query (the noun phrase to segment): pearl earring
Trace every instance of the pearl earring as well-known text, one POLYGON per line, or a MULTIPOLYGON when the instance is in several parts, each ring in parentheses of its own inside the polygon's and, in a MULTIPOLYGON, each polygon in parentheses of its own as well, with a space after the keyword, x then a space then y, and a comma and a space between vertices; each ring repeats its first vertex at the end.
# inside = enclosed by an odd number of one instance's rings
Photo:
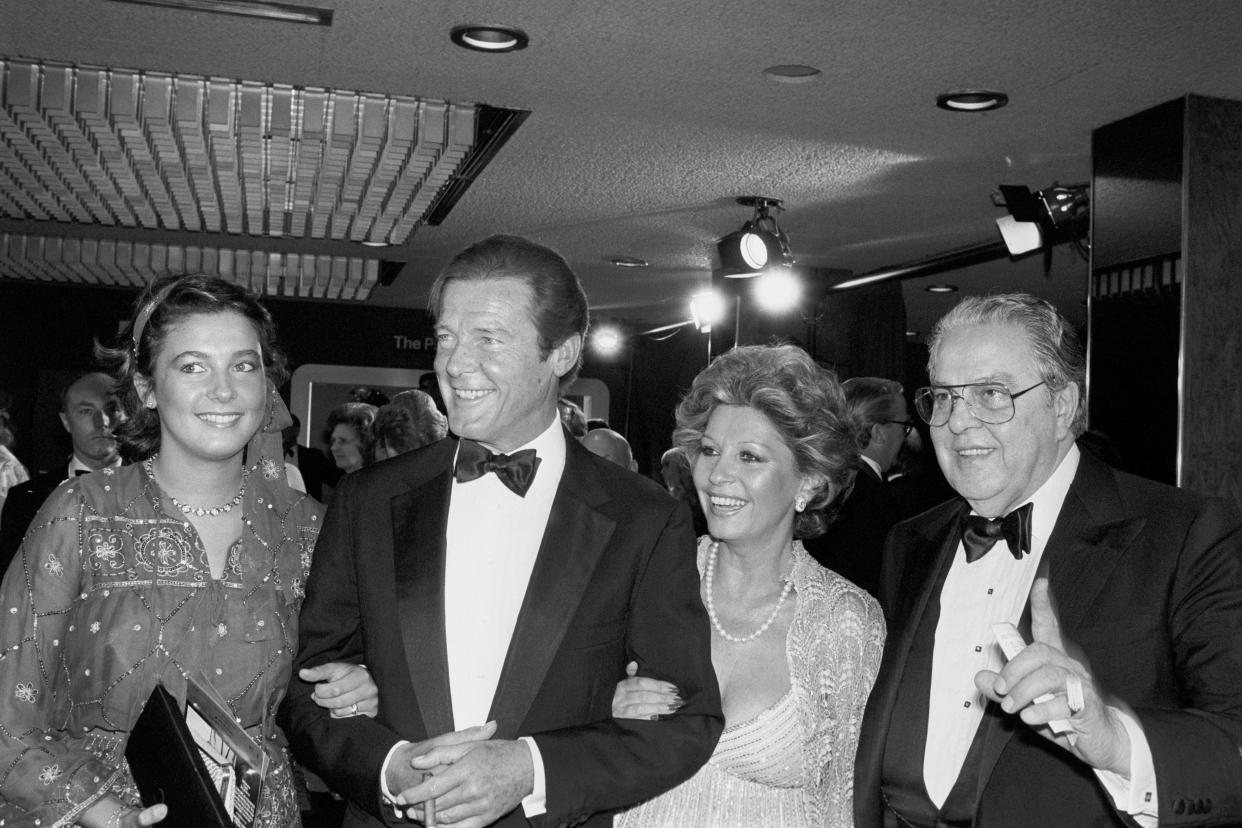
POLYGON ((795 511, 800 513, 804 511, 807 505, 807 501, 805 497, 798 495, 795 500, 795 511))

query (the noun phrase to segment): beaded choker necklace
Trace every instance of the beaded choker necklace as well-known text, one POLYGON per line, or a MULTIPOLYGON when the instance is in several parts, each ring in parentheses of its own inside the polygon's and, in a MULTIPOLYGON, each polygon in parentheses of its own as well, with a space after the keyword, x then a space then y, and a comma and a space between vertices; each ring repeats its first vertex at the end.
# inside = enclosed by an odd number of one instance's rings
MULTIPOLYGON (((199 517, 214 517, 228 512, 242 503, 246 488, 246 476, 244 473, 238 493, 232 499, 222 505, 214 507, 198 507, 182 503, 170 494, 165 493, 172 504, 184 514, 199 517)), ((155 475, 153 469, 153 463, 158 453, 145 460, 144 465, 148 475, 154 481, 155 475)))
POLYGON ((727 640, 734 643, 746 643, 759 637, 771 626, 778 616, 782 606, 793 588, 792 578, 788 577, 784 578, 783 588, 771 613, 758 629, 749 635, 736 636, 726 631, 720 623, 714 606, 713 586, 719 543, 714 540, 710 547, 704 574, 705 592, 705 603, 709 618, 717 633, 727 640))

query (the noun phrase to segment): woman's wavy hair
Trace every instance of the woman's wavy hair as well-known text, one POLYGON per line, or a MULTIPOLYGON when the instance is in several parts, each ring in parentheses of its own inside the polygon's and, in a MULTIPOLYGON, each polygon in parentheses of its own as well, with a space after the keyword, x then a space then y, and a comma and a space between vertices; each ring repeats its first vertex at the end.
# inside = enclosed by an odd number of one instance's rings
POLYGON ((362 444, 360 450, 363 467, 370 465, 374 460, 375 437, 372 427, 379 409, 375 406, 364 402, 346 402, 333 407, 328 413, 322 434, 323 442, 330 447, 333 430, 339 425, 347 425, 353 428, 359 436, 362 444))
POLYGON ((371 426, 377 448, 381 443, 391 450, 400 453, 411 451, 444 438, 448 430, 446 417, 436 407, 433 399, 426 393, 415 388, 397 393, 388 404, 380 407, 371 426))
POLYGON ((114 431, 123 454, 130 461, 143 460, 158 451, 160 443, 160 419, 158 410, 146 408, 139 396, 134 381, 135 376, 141 374, 153 384, 156 358, 172 328, 189 317, 203 314, 238 313, 253 324, 259 339, 266 378, 279 387, 287 377, 287 360, 277 341, 276 325, 269 312, 249 290, 214 276, 193 274, 158 278, 142 292, 135 304, 130 323, 115 347, 107 347, 96 341, 94 350, 97 361, 114 379, 116 396, 124 415, 114 431))
POLYGON ((798 473, 818 477, 831 484, 819 487, 803 512, 795 515, 794 536, 799 539, 822 535, 852 488, 859 455, 857 427, 847 413, 846 399, 834 372, 818 366, 804 350, 791 344, 737 347, 715 359, 695 380, 677 409, 673 444, 685 451, 692 465, 697 459, 704 430, 714 409, 720 405, 750 406, 767 417, 794 455, 798 473))

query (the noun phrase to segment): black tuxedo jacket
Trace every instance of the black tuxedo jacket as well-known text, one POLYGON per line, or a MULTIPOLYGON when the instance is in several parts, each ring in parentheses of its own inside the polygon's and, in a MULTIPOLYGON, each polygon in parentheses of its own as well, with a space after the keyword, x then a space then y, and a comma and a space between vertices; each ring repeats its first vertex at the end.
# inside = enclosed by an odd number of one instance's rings
POLYGON ((860 459, 852 492, 842 505, 840 513, 824 535, 803 540, 809 554, 822 565, 836 572, 874 595, 878 593, 882 555, 886 537, 898 518, 897 504, 884 480, 865 462, 860 459))
MULTIPOLYGON (((1084 453, 1040 564, 1046 567, 1065 640, 1079 647, 1100 688, 1135 712, 1153 752, 1161 826, 1242 825, 1242 525, 1229 505, 1115 471, 1084 453)), ((866 711, 856 765, 855 806, 857 828, 875 828, 884 824, 880 785, 889 720, 915 630, 928 611, 938 571, 949 565, 957 545, 959 521, 970 509, 959 499, 895 527, 886 547, 880 599, 886 610, 889 636, 880 672, 866 711)), ((975 828, 1042 828, 1053 825, 1117 826, 1131 821, 1116 811, 1091 770, 1013 717, 1005 717, 1001 731, 985 741, 978 779, 975 828)))
MULTIPOLYGON (((711 660, 708 622, 700 598, 689 512, 655 484, 586 451, 569 439, 566 463, 489 714, 498 722, 497 738, 535 737, 546 771, 547 813, 536 825, 611 824, 608 812, 649 798, 689 777, 709 758, 724 724, 711 660), (654 721, 613 720, 610 710, 614 688, 629 660, 638 660, 640 673, 673 682, 687 703, 677 714, 654 721)), ((312 687, 294 679, 289 693, 289 734, 297 756, 371 816, 352 806, 346 823, 373 825, 392 818, 379 797, 380 769, 387 753, 400 738, 416 741, 453 730, 443 612, 446 522, 456 440, 448 439, 344 477, 331 503, 318 543, 300 621, 299 667, 340 660, 366 663, 379 687, 379 717, 332 719, 311 700, 312 687)), ((498 824, 527 825, 520 806, 498 824)))
POLYGON ((46 499, 65 479, 65 466, 53 471, 35 475, 29 480, 10 489, 0 512, 0 578, 16 553, 29 526, 46 499))

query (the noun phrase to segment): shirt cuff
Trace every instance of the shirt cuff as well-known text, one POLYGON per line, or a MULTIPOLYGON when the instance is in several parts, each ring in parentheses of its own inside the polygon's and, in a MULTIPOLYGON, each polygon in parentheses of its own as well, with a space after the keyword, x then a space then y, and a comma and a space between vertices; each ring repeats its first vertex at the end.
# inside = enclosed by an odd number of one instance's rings
POLYGON ((1117 715, 1127 732, 1130 743, 1130 773, 1129 778, 1115 772, 1106 770, 1095 770, 1096 776, 1112 800, 1115 807, 1130 815, 1142 828, 1157 828, 1159 812, 1154 762, 1149 744, 1139 722, 1127 712, 1113 707, 1108 708, 1117 715))
POLYGON ((535 817, 546 813, 546 783, 545 772, 540 751, 532 737, 523 736, 518 739, 526 744, 530 752, 533 771, 533 792, 522 799, 521 804, 524 813, 527 818, 535 817))
POLYGON ((380 783, 380 790, 383 801, 387 805, 392 809, 394 816, 398 819, 402 819, 406 816, 401 807, 396 804, 396 795, 389 790, 386 783, 386 772, 390 762, 398 749, 407 744, 409 744, 408 740, 403 740, 396 743, 390 750, 385 758, 381 768, 380 783))

